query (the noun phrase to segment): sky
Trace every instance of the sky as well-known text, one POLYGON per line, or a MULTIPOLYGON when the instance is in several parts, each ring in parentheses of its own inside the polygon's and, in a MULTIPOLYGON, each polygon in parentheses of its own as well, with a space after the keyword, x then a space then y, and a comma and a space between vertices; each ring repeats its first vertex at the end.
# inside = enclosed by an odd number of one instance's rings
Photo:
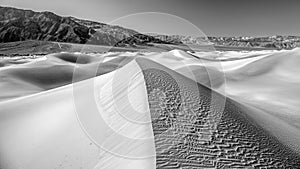
POLYGON ((0 5, 32 10, 37 11, 50 11, 63 16, 72 16, 80 18, 119 25, 134 29, 142 33, 154 33, 177 34, 198 36, 203 34, 209 36, 261 36, 284 35, 300 35, 300 0, 207 0, 0 0, 0 5))

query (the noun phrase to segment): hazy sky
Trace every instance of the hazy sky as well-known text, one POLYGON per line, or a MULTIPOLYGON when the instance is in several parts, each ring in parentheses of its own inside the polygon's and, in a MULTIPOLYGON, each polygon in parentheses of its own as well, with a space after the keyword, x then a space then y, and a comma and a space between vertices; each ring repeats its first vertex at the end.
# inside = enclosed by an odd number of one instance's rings
POLYGON ((199 34, 187 21, 193 23, 207 35, 226 36, 260 36, 281 34, 284 35, 300 35, 300 0, 0 0, 0 6, 14 6, 12 7, 31 9, 37 11, 51 11, 57 14, 65 16, 73 16, 102 22, 109 23, 118 18, 124 17, 113 23, 122 25, 143 32, 151 32, 175 34, 199 34), (150 13, 142 15, 135 15, 123 18, 127 15, 142 12, 160 12, 175 15, 186 20, 166 15, 164 16, 157 14, 150 13))

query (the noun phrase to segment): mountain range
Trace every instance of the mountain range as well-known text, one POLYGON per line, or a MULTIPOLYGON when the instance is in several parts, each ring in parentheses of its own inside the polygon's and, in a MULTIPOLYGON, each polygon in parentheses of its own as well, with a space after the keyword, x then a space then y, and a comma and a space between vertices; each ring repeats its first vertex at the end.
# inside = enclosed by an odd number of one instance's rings
MULTIPOLYGON (((143 39, 141 39, 138 32, 131 29, 124 28, 119 26, 110 25, 103 23, 79 19, 72 17, 65 17, 59 16, 51 12, 35 12, 31 10, 27 10, 19 9, 8 7, 0 7, 0 42, 10 42, 30 40, 50 41, 75 43, 86 44, 106 45, 111 46, 116 44, 121 45, 119 42, 129 37, 136 37, 136 43, 142 43, 143 39)), ((143 34, 142 38, 149 39, 153 39, 154 38, 143 34)), ((156 39, 157 42, 161 40, 156 39)))
POLYGON ((215 46, 236 47, 263 48, 290 49, 300 45, 300 36, 283 36, 261 37, 197 37, 177 35, 142 34, 134 30, 119 26, 113 25, 70 17, 63 17, 47 11, 43 12, 37 12, 30 10, 26 10, 0 6, 0 43, 22 41, 32 40, 62 42, 84 44, 90 44, 123 47, 135 47, 139 45, 147 45, 151 43, 162 44, 169 44, 202 45, 206 45, 210 44, 215 46))

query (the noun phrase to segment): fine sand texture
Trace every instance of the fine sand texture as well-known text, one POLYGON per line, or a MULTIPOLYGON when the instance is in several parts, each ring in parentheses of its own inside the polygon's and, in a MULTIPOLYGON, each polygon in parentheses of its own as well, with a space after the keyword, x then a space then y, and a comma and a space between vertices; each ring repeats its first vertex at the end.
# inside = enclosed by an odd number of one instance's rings
POLYGON ((83 81, 31 95, 0 102, 0 169, 19 169, 23 168, 34 169, 52 169, 56 168, 65 169, 100 169, 104 168, 108 169, 125 168, 155 168, 155 150, 150 115, 148 105, 145 83, 140 68, 134 61, 124 67, 116 71, 83 81), (135 123, 130 123, 120 115, 119 109, 122 115, 132 113, 132 109, 127 109, 130 107, 134 108, 140 116, 137 116, 150 122, 144 125, 139 125, 135 123), (131 79, 130 83, 126 85, 128 76, 132 77, 132 74, 137 74, 134 79, 131 79), (143 137, 147 141, 139 141, 143 137), (127 102, 121 101, 128 98, 127 102), (114 85, 110 84, 115 81, 114 85))
POLYGON ((1 59, 0 76, 0 169, 28 168, 32 169, 75 168, 242 168, 300 168, 300 115, 299 76, 300 70, 298 65, 299 61, 300 48, 289 51, 264 51, 242 52, 233 51, 219 52, 202 52, 190 53, 179 50, 174 50, 167 52, 109 52, 102 54, 58 53, 35 58, 9 58, 1 59))
POLYGON ((300 153, 300 114, 299 110, 300 102, 299 92, 300 80, 298 75, 300 71, 298 64, 299 63, 300 49, 295 49, 290 51, 266 51, 244 52, 210 52, 196 53, 198 59, 193 57, 182 51, 172 51, 166 54, 154 55, 148 58, 157 62, 175 71, 223 94, 239 102, 247 105, 248 109, 254 109, 250 115, 266 130, 274 135, 282 142, 294 150, 300 153), (230 57, 230 59, 225 61, 209 60, 201 58, 206 58, 211 55, 215 57, 220 56, 224 59, 230 57), (232 59, 233 55, 235 59, 232 59))
POLYGON ((252 112, 243 110, 240 104, 228 98, 223 97, 202 85, 195 82, 169 69, 149 60, 139 58, 137 60, 143 71, 145 78, 155 140, 156 152, 156 167, 159 168, 269 168, 298 168, 300 165, 300 155, 282 143, 270 133, 262 128, 255 120, 249 116, 252 112), (225 105, 221 104, 225 101, 225 105))

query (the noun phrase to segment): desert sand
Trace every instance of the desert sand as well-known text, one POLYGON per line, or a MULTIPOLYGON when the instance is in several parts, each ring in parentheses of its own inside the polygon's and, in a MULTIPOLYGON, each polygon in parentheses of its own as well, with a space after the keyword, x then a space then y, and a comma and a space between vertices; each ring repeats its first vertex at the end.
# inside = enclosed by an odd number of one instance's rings
MULTIPOLYGON (((91 168, 95 167, 118 168, 152 168, 156 166, 165 167, 177 167, 195 164, 195 160, 203 160, 203 167, 212 167, 214 163, 223 166, 233 164, 237 166, 263 166, 267 164, 279 167, 291 167, 299 165, 300 141, 300 115, 299 108, 300 104, 299 87, 300 80, 297 75, 300 71, 297 65, 299 62, 300 48, 289 51, 219 52, 200 52, 192 54, 178 50, 167 52, 113 52, 89 55, 64 53, 48 55, 38 59, 30 60, 23 60, 22 64, 4 64, 0 69, 0 87, 1 93, 0 108, 0 168, 91 168), (198 102, 204 106, 199 109, 206 116, 196 115, 196 118, 210 120, 214 119, 212 123, 203 122, 211 125, 199 127, 202 123, 193 124, 201 138, 194 138, 189 126, 184 123, 190 118, 183 118, 175 123, 187 137, 180 136, 173 139, 174 126, 172 121, 173 116, 178 117, 178 114, 167 113, 167 117, 160 117, 158 112, 153 111, 153 99, 159 96, 160 100, 167 95, 151 85, 159 76, 169 84, 175 76, 175 84, 182 92, 187 88, 190 93, 194 93, 192 102, 198 102), (94 125, 84 124, 90 120, 95 121, 94 115, 79 116, 85 111, 90 113, 95 111, 100 113, 100 120, 105 121, 108 127, 102 123, 94 125), (130 154, 134 156, 147 156, 149 153, 156 156, 144 159, 133 159, 116 156, 114 154, 130 154), (177 146, 182 147, 182 158, 173 158, 170 154, 179 152, 172 152, 177 146), (204 98, 210 98, 213 94, 221 105, 207 104, 204 98), (109 140, 103 146, 110 149, 110 153, 106 152, 99 144, 105 137, 109 140), (227 152, 232 152, 231 156, 217 156, 213 153, 222 154, 222 145, 227 152), (252 160, 241 161, 238 157, 251 156, 252 160), (264 157, 254 155, 266 149, 264 157), (168 148, 171 140, 180 142, 168 148), (168 126, 162 124, 165 119, 171 120, 168 126), (204 154, 210 159, 197 156, 197 152, 204 154), (126 136, 132 139, 116 139, 120 136, 126 136), (236 138, 237 142, 231 142, 227 137, 236 138), (131 119, 148 123, 132 123, 131 119), (226 110, 207 113, 211 110, 226 110), (139 138, 148 138, 141 143, 139 138), (172 78, 165 78, 169 74, 172 78), (130 76, 136 78, 131 81, 130 76), (123 116, 131 118, 125 120, 123 116), (250 151, 248 155, 242 153, 250 151), (186 163, 187 158, 192 161, 186 163), (210 56, 215 59, 206 59, 210 56), (136 112, 134 116, 129 113, 136 112), (210 131, 216 131, 213 135, 210 131)), ((182 107, 177 113, 185 115, 191 111, 182 107)), ((193 108, 198 109, 196 104, 193 108)))
MULTIPOLYGON (((112 72, 97 77, 79 82, 74 85, 71 84, 31 95, 5 101, 0 103, 1 113, 0 132, 2 136, 0 140, 1 159, 0 160, 1 168, 29 168, 34 169, 47 168, 51 169, 56 168, 144 168, 153 168, 155 165, 155 153, 153 136, 153 132, 150 123, 143 125, 136 125, 123 120, 118 112, 118 108, 123 108, 114 106, 112 99, 117 100, 121 100, 128 96, 128 91, 132 98, 128 100, 140 115, 150 122, 150 114, 147 102, 146 91, 142 76, 138 76, 130 84, 130 91, 125 90, 123 85, 126 79, 119 80, 114 89, 119 91, 117 98, 111 98, 112 92, 112 86, 106 83, 112 83, 113 78, 123 78, 119 76, 115 77, 116 72, 112 72), (123 156, 131 154, 133 158, 123 158, 123 156), (94 93, 97 101, 101 98, 100 102, 95 102, 94 97, 94 93), (145 157, 140 160, 135 157, 145 157), (91 124, 93 118, 96 123, 91 124), (145 139, 140 142, 139 139, 145 139)), ((134 74, 141 70, 135 63, 127 65, 126 70, 118 69, 121 71, 133 71, 134 74)), ((126 113, 126 109, 122 109, 122 113, 126 113)))

